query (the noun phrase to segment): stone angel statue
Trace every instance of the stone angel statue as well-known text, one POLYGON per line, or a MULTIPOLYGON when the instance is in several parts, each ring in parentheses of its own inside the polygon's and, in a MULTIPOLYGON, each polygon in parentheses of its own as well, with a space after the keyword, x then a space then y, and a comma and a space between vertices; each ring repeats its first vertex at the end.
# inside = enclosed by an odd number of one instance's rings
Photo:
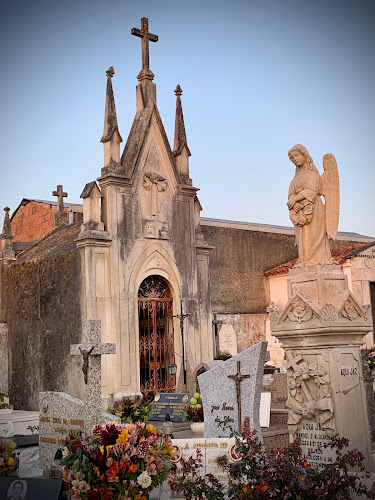
POLYGON ((297 144, 288 151, 289 158, 296 166, 295 176, 290 184, 288 199, 289 216, 294 225, 299 257, 295 267, 300 267, 306 264, 315 263, 333 263, 329 247, 328 236, 332 239, 336 238, 338 226, 340 197, 339 192, 339 178, 336 160, 332 154, 326 154, 323 158, 324 173, 320 176, 307 149, 303 145, 297 144), (325 206, 322 201, 321 194, 325 199, 325 206))

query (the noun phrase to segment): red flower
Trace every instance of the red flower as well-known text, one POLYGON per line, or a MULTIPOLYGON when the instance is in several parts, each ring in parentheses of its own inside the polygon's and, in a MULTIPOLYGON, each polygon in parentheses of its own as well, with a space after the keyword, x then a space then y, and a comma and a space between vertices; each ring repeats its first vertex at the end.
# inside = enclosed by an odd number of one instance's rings
POLYGON ((254 489, 253 486, 247 485, 243 485, 242 489, 243 493, 247 494, 248 493, 252 493, 254 489))
POLYGON ((310 468, 311 466, 305 458, 301 463, 302 467, 306 468, 310 468))
POLYGON ((89 490, 88 493, 88 500, 99 500, 100 498, 100 492, 96 490, 89 490))
POLYGON ((79 448, 83 449, 83 445, 81 441, 78 439, 74 441, 73 441, 71 445, 71 450, 73 454, 76 453, 77 449, 79 448))
POLYGON ((130 473, 136 472, 137 470, 137 465, 135 464, 133 464, 129 466, 128 471, 130 473))
POLYGON ((108 482, 119 482, 119 479, 118 474, 120 470, 120 467, 118 462, 116 460, 106 472, 105 474, 108 476, 108 482))
POLYGON ((263 482, 257 485, 259 493, 262 495, 263 495, 265 491, 266 491, 268 487, 267 483, 263 482))

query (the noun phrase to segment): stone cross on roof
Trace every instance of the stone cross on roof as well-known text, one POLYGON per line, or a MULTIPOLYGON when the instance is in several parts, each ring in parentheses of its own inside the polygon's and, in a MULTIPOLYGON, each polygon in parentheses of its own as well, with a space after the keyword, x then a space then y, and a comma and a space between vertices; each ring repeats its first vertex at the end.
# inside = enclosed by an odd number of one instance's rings
POLYGON ((82 371, 84 372, 85 386, 84 402, 85 420, 85 425, 88 427, 95 425, 97 422, 97 417, 101 409, 101 356, 104 354, 115 354, 116 350, 116 344, 112 343, 101 343, 101 320, 85 320, 84 325, 83 343, 79 344, 72 344, 70 347, 70 355, 83 355, 83 362, 82 371))
POLYGON ((158 42, 158 36, 148 32, 148 18, 144 17, 141 20, 141 29, 136 28, 132 28, 131 34, 142 38, 142 70, 140 74, 153 78, 154 75, 152 73, 149 69, 149 40, 153 42, 158 42))
POLYGON ((62 185, 58 185, 56 191, 53 191, 52 195, 57 197, 58 199, 58 211, 55 215, 55 225, 57 226, 63 223, 67 220, 67 214, 64 210, 64 205, 63 198, 68 196, 68 193, 67 193, 63 191, 63 187, 62 185))

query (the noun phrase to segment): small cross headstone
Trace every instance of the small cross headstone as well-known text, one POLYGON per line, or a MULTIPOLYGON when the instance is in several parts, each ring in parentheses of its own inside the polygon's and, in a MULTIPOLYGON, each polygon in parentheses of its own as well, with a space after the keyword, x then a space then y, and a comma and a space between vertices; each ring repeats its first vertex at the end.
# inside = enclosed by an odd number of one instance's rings
POLYGON ((67 213, 64 210, 64 205, 63 198, 68 196, 68 193, 67 193, 63 191, 63 187, 62 185, 58 185, 56 191, 53 191, 52 195, 57 197, 58 206, 58 210, 55 215, 55 226, 56 226, 60 225, 66 222, 68 217, 67 213))
POLYGON ((85 425, 92 426, 96 424, 98 411, 101 407, 101 356, 104 354, 114 354, 117 346, 113 343, 101 343, 101 324, 100 320, 85 320, 84 327, 83 343, 79 344, 72 344, 70 347, 70 355, 78 355, 83 357, 83 363, 82 367, 85 383, 84 405, 85 417, 85 425))

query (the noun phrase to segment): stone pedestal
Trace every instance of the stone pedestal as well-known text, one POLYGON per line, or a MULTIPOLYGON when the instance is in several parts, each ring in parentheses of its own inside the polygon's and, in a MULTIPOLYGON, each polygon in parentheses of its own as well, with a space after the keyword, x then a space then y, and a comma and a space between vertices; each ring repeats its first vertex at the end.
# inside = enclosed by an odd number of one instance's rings
POLYGON ((281 312, 274 308, 270 309, 271 334, 277 337, 285 350, 288 379, 288 398, 286 404, 289 412, 288 421, 290 440, 300 437, 304 454, 313 466, 319 468, 335 460, 335 453, 323 447, 330 434, 337 434, 350 440, 350 446, 361 451, 365 457, 365 466, 368 471, 373 469, 369 431, 360 347, 363 343, 363 338, 372 328, 371 316, 369 306, 361 306, 349 290, 346 277, 339 264, 319 265, 291 269, 288 287, 289 299, 287 304, 281 312))

